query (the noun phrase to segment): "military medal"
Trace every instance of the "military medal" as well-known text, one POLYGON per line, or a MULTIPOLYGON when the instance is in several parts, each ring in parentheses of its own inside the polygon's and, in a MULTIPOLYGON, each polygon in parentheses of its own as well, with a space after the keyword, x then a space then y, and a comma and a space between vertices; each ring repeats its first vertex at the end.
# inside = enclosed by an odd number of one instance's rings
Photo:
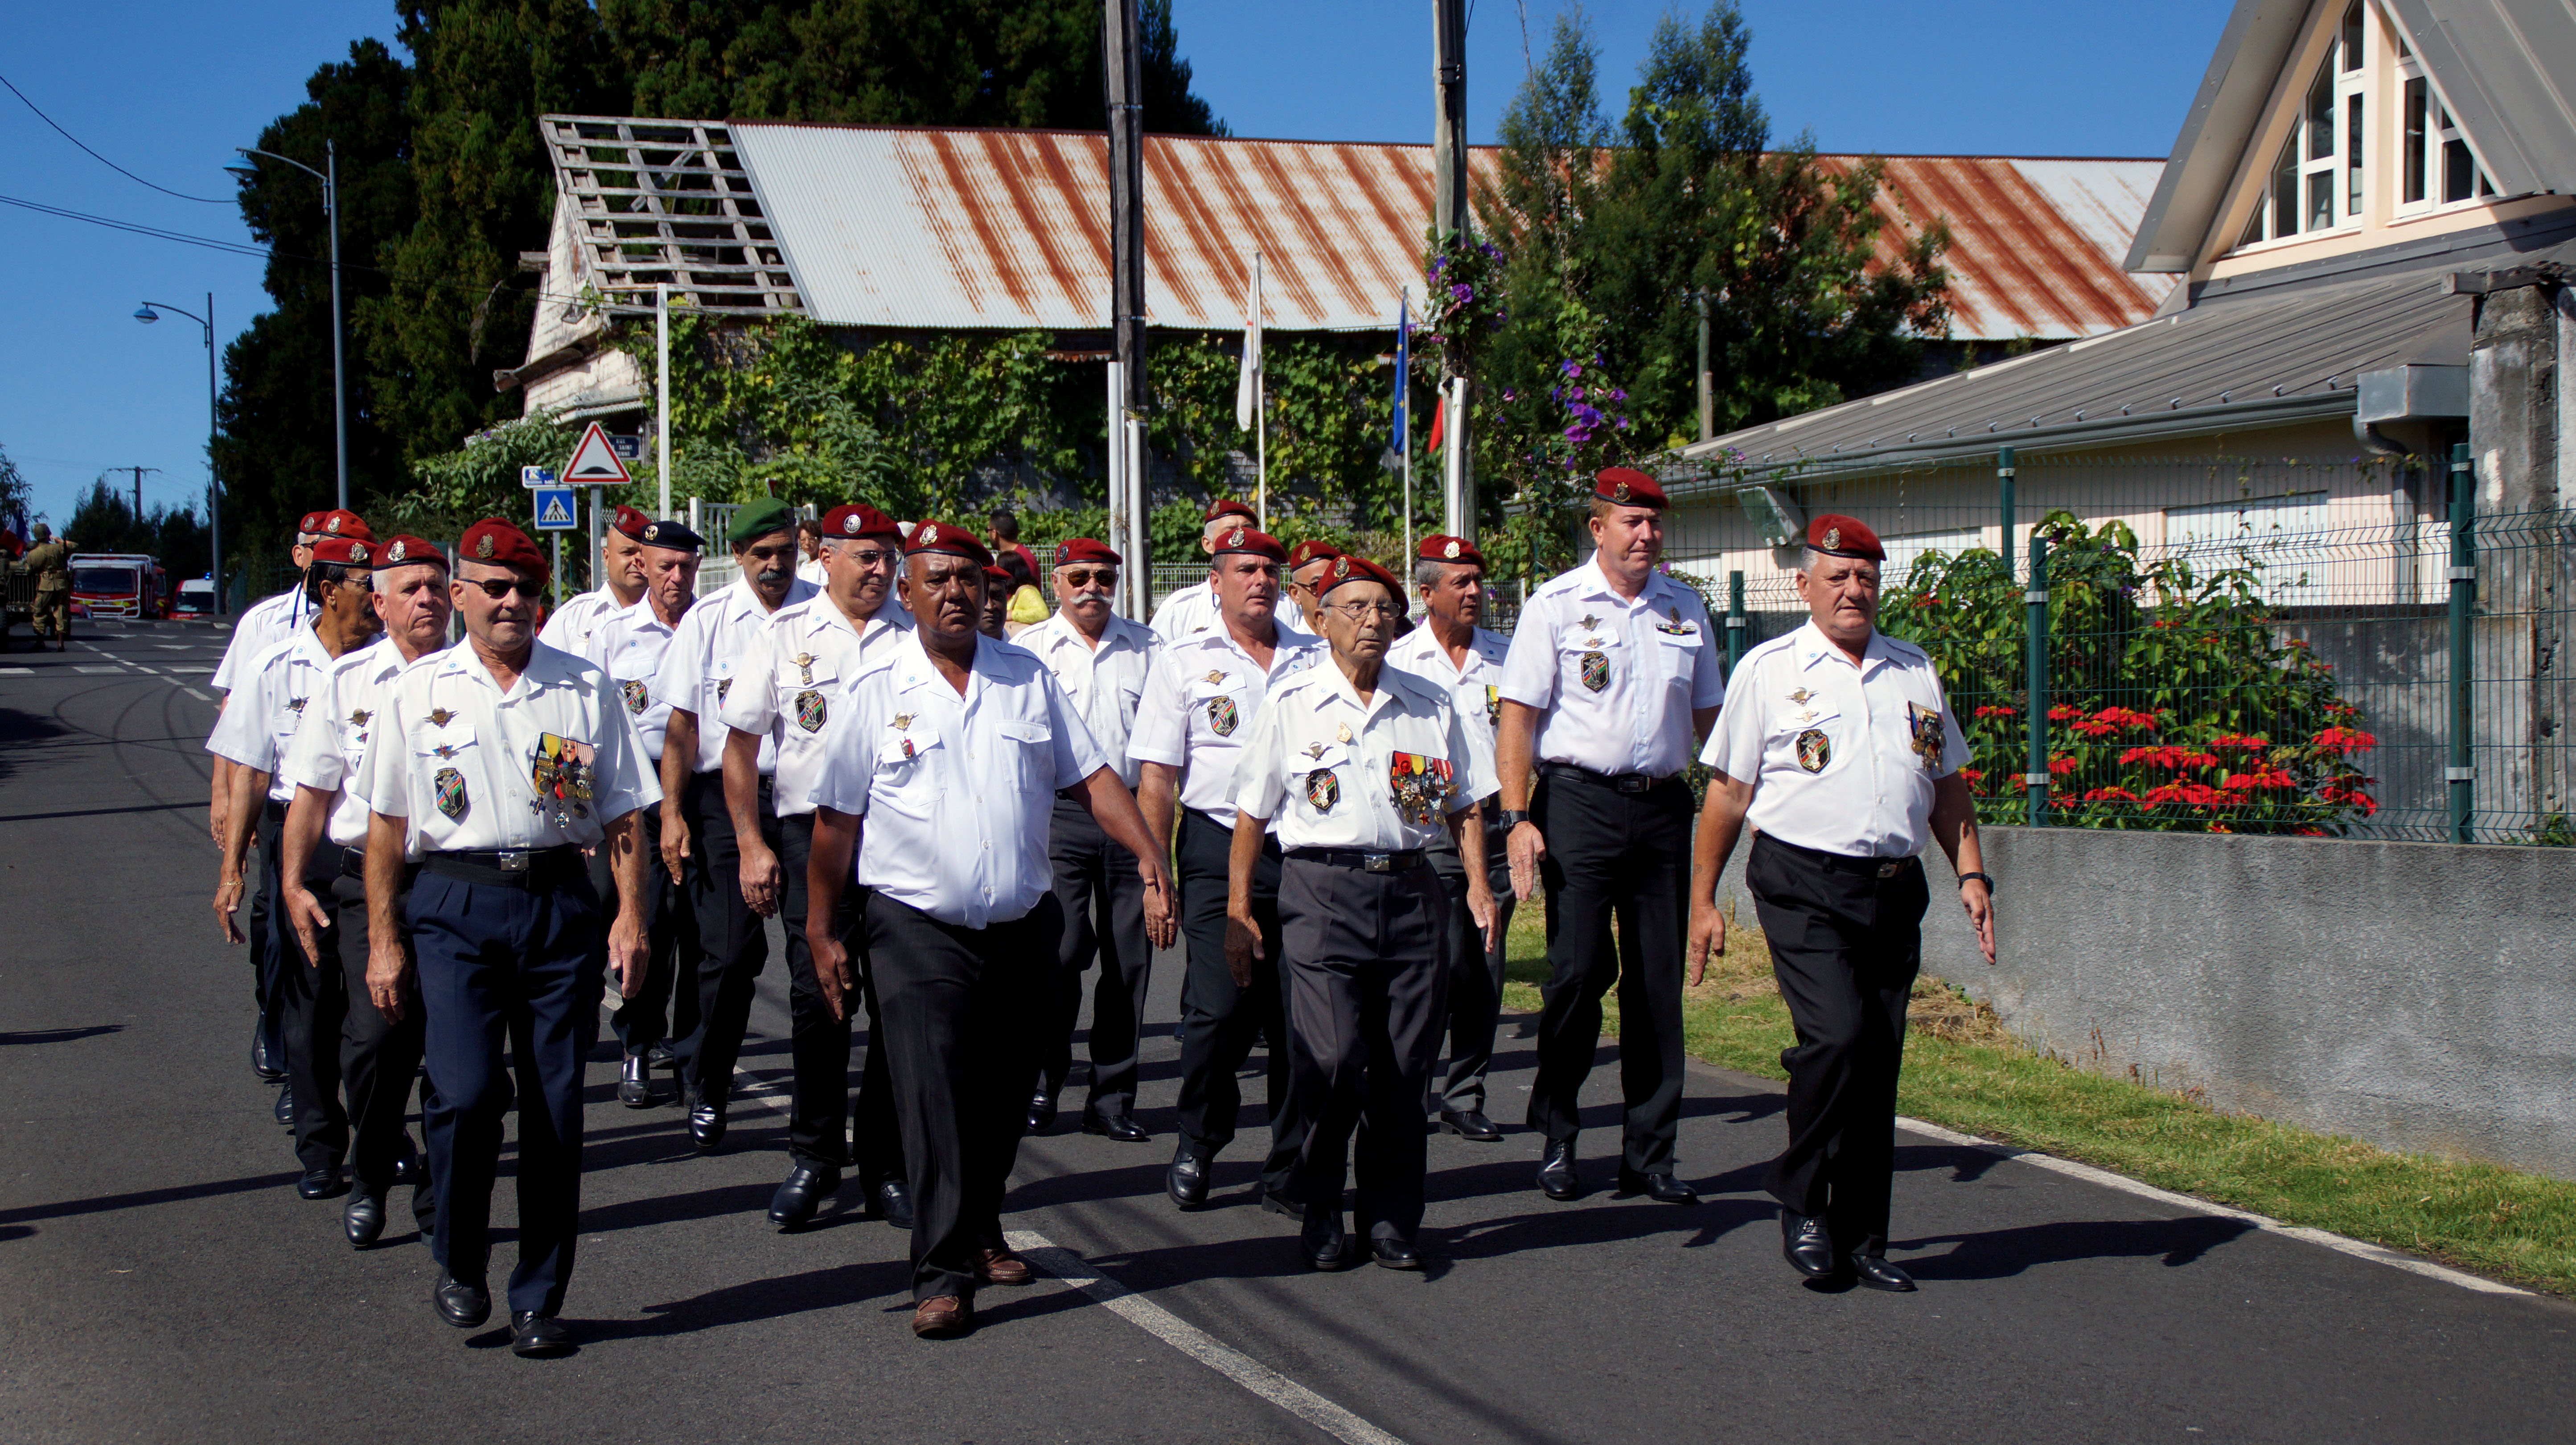
POLYGON ((1797 760, 1802 769, 1812 774, 1821 772, 1831 762, 1831 746, 1829 738, 1822 730, 1812 728, 1798 734, 1794 741, 1797 760))
POLYGON ((300 718, 309 699, 305 698, 289 698, 287 704, 289 711, 300 718))
POLYGON ((586 744, 549 733, 542 734, 533 753, 531 778, 537 797, 537 810, 542 812, 547 801, 552 800, 555 825, 567 828, 573 816, 588 817, 593 788, 593 750, 586 744))
MULTIPOLYGON (((915 715, 907 713, 897 713, 892 719, 892 725, 899 730, 907 730, 914 719, 915 715)), ((916 754, 915 744, 909 737, 901 739, 903 756, 907 759, 913 758, 916 754)))
POLYGON ((1937 770, 1941 762, 1945 741, 1942 713, 1909 701, 1907 707, 1912 749, 1927 772, 1937 770))
POLYGON ((436 805, 440 812, 454 822, 461 822, 467 815, 471 806, 464 778, 458 770, 451 768, 440 768, 433 776, 436 805))
POLYGON ((459 751, 457 747, 444 743, 436 745, 432 748, 433 753, 443 759, 453 759, 459 751))
POLYGON ((351 714, 350 721, 352 725, 363 728, 373 714, 367 709, 357 709, 351 714))
POLYGON ((1487 684, 1484 688, 1486 714, 1490 723, 1498 726, 1500 715, 1500 702, 1498 686, 1487 684))
POLYGON ((1595 650, 1582 653, 1579 658, 1581 683, 1588 690, 1597 694, 1607 688, 1610 679, 1607 655, 1603 652, 1595 650))
POLYGON ((1231 695, 1222 695, 1207 701, 1207 714, 1211 730, 1218 737, 1229 737, 1236 729, 1240 721, 1237 705, 1231 695))
POLYGON ((1225 674, 1218 670, 1212 670, 1205 675, 1205 681, 1211 685, 1222 685, 1225 680, 1225 674))
POLYGON ((1311 743, 1305 748, 1301 750, 1311 761, 1320 759, 1324 751, 1324 745, 1318 741, 1317 743, 1311 743))
POLYGON ((1451 765, 1447 760, 1400 752, 1391 755, 1390 769, 1393 798, 1399 815, 1408 822, 1427 824, 1439 821, 1439 806, 1450 791, 1451 765))
POLYGON ((718 681, 716 697, 720 707, 727 697, 732 679, 728 677, 718 681))
POLYGON ((454 718, 455 714, 443 708, 432 709, 428 716, 428 720, 435 726, 443 728, 450 721, 454 718))
POLYGON ((800 669, 800 686, 810 687, 812 683, 811 666, 817 659, 811 654, 801 652, 789 660, 800 669))
POLYGON ((1657 624, 1657 630, 1669 635, 1680 636, 1688 636, 1696 633, 1696 627, 1683 621, 1677 605, 1670 608, 1670 622, 1657 624))
POLYGON ((647 683, 641 679, 631 679, 620 682, 620 688, 629 713, 639 715, 647 710, 649 700, 647 683))
POLYGON ((827 702, 821 692, 809 689, 798 694, 795 699, 796 716, 799 726, 810 734, 819 732, 827 720, 827 702))
POLYGON ((1348 745, 1353 739, 1353 735, 1347 723, 1338 723, 1336 729, 1336 740, 1348 745))
POLYGON ((1597 617, 1588 613, 1579 621, 1578 626, 1584 630, 1589 631, 1597 629, 1599 625, 1597 617))
POLYGON ((1816 695, 1803 687, 1799 687, 1787 694, 1788 700, 1802 707, 1816 695))
POLYGON ((1329 813, 1340 799, 1340 789, 1336 773, 1332 769, 1321 768, 1310 771, 1305 780, 1305 796, 1317 813, 1329 813))

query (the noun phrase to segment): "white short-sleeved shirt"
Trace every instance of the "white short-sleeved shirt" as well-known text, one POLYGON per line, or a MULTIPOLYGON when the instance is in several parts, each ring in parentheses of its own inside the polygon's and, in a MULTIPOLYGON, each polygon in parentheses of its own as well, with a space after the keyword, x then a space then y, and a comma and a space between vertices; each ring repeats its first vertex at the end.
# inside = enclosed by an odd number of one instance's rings
POLYGON ((1611 774, 1640 773, 1661 777, 1681 771, 1691 759, 1694 710, 1719 707, 1724 695, 1720 663, 1704 603, 1691 588, 1657 571, 1633 601, 1618 596, 1596 558, 1542 585, 1523 609, 1504 664, 1499 697, 1542 711, 1535 744, 1538 758, 1611 774))
POLYGON ((1389 646, 1383 664, 1420 676, 1445 689, 1466 727, 1469 741, 1487 775, 1498 776, 1495 761, 1501 678, 1510 640, 1483 628, 1473 628, 1464 662, 1454 662, 1427 621, 1389 646))
MULTIPOLYGON (((1210 631, 1223 631, 1216 604, 1214 582, 1212 578, 1170 592, 1156 609, 1149 627, 1167 645, 1210 631)), ((1306 637, 1314 636, 1283 586, 1273 610, 1279 631, 1306 637)))
POLYGON ((267 798, 281 802, 291 801, 295 788, 282 774, 281 765, 303 715, 324 674, 335 662, 311 627, 301 627, 262 654, 246 668, 206 744, 208 750, 239 765, 270 774, 267 798))
POLYGON ((1922 649, 1874 632, 1858 666, 1811 623, 1759 645, 1738 662, 1721 716, 1700 759, 1733 779, 1753 781, 1756 790, 1745 820, 1763 832, 1800 846, 1851 857, 1899 858, 1917 854, 1926 842, 1934 782, 1966 764, 1970 752, 1934 668, 1922 649))
POLYGON ((1245 739, 1233 786, 1236 807, 1275 821, 1280 846, 1392 851, 1423 848, 1447 836, 1445 819, 1495 789, 1490 765, 1479 762, 1465 723, 1439 684, 1396 668, 1381 668, 1377 687, 1364 704, 1339 666, 1328 661, 1274 686, 1245 739))
POLYGON ((539 641, 574 655, 588 656, 588 644, 598 628, 610 617, 625 609, 612 592, 604 587, 582 593, 565 602, 550 616, 538 636, 539 641))
POLYGON ((248 667, 272 648, 309 624, 315 609, 300 586, 264 599, 245 610, 235 622, 225 653, 210 682, 219 691, 230 692, 239 687, 248 667))
POLYGON ((362 848, 367 840, 371 810, 366 799, 349 786, 362 763, 369 730, 383 711, 383 697, 408 664, 390 638, 381 640, 338 658, 320 677, 278 771, 286 783, 336 795, 326 828, 330 842, 341 847, 362 848))
POLYGON ((913 630, 914 618, 888 601, 858 628, 828 595, 819 595, 773 613, 738 668, 739 684, 730 690, 717 715, 723 727, 760 736, 763 750, 775 758, 774 811, 781 818, 814 812, 813 793, 823 768, 825 730, 852 682, 874 662, 891 655, 913 630))
POLYGON ((607 674, 634 725, 647 759, 658 766, 662 754, 671 706, 669 698, 655 692, 656 678, 679 625, 663 623, 647 595, 631 606, 600 615, 580 656, 607 674))
POLYGON ((408 820, 406 856, 416 860, 426 852, 598 845, 609 822, 662 800, 658 780, 644 761, 633 724, 606 675, 584 660, 540 643, 531 647, 525 669, 505 695, 468 641, 422 658, 405 669, 384 693, 383 709, 370 724, 363 757, 350 787, 367 800, 373 812, 408 820))
MULTIPOLYGON (((697 601, 684 616, 663 657, 651 694, 696 717, 699 744, 692 771, 706 773, 720 770, 727 735, 720 710, 774 614, 759 597, 748 578, 740 578, 717 594, 697 601)), ((820 595, 813 583, 793 579, 783 608, 820 595)), ((757 766, 764 776, 776 772, 775 745, 764 737, 757 766)))
POLYGON ((1013 644, 979 637, 963 697, 937 672, 914 630, 852 683, 825 729, 825 765, 814 795, 818 806, 866 818, 853 871, 857 882, 954 926, 978 929, 1024 917, 1052 887, 1048 844, 1054 795, 1107 765, 1068 697, 1036 658, 1013 644))
POLYGON ((1127 744, 1132 759, 1181 768, 1180 802, 1231 829, 1235 812, 1233 778, 1248 726, 1277 682, 1329 660, 1328 644, 1310 634, 1279 632, 1270 667, 1263 671, 1224 628, 1216 628, 1167 644, 1150 668, 1127 744))
POLYGON ((1013 641, 1038 657, 1073 701, 1110 764, 1129 788, 1136 787, 1142 764, 1129 753, 1129 742, 1150 667, 1163 650, 1162 641, 1147 627, 1111 614, 1095 648, 1061 610, 1044 621, 1025 629, 1013 641))

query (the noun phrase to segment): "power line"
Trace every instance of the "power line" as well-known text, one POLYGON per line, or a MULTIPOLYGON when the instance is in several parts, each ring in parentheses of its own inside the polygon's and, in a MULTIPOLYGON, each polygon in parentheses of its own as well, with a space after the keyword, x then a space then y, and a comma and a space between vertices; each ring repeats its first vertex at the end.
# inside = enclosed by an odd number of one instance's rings
POLYGON ((4 76, 0 74, 0 85, 5 87, 51 128, 85 153, 122 175, 153 190, 181 199, 201 203, 228 204, 233 198, 212 198, 187 195, 149 181, 108 159, 78 139, 56 122, 4 76))

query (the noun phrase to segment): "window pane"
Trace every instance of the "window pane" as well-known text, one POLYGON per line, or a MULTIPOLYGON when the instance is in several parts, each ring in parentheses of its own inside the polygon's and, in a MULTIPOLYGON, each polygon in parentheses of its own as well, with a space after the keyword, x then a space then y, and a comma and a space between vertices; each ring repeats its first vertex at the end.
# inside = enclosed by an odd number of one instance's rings
POLYGON ((2451 202, 2469 199, 2473 190, 2475 166, 2465 140, 2454 139, 2443 143, 2443 201, 2451 202))
POLYGON ((2272 236, 2276 238, 2296 234, 2298 217, 2297 135, 2295 131, 2280 153, 2276 164, 2272 185, 2272 236))
POLYGON ((2345 215, 2347 219, 2357 218, 2361 213, 2363 202, 2363 173, 2362 169, 2364 122, 2364 98, 2356 95, 2347 98, 2344 158, 2347 183, 2346 190, 2345 215))
POLYGON ((2240 248, 2252 245, 2265 239, 2265 208, 2262 202, 2258 201, 2237 244, 2240 248))
POLYGON ((2359 71, 2363 63, 2363 8, 2356 0, 2347 10, 2342 27, 2341 48, 2341 69, 2346 72, 2359 71))
POLYGON ((2427 133, 2428 111, 2427 85, 2423 78, 2415 78, 2404 82, 2404 151, 2402 199, 2409 203, 2424 201, 2427 193, 2427 133))
POLYGON ((2330 66, 2319 72, 2308 96, 2305 119, 2307 138, 2306 157, 2311 160, 2327 158, 2333 154, 2335 140, 2334 125, 2333 86, 2330 66))
POLYGON ((2478 174, 2478 193, 2481 197, 2492 196, 2496 194, 2490 177, 2481 170, 2478 174))
POLYGON ((2334 172, 2322 168, 2307 175, 2307 208, 2304 229, 2310 231, 2329 229, 2333 224, 2334 172))

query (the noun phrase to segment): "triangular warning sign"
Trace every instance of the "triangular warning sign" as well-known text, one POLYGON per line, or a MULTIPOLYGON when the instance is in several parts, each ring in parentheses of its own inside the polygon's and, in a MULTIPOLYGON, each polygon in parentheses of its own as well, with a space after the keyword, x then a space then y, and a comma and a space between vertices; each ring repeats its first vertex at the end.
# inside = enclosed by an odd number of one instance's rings
POLYGON ((598 485, 619 485, 628 483, 631 478, 599 422, 593 420, 586 430, 561 477, 566 484, 598 485))
POLYGON ((541 528, 572 528, 575 523, 568 500, 570 493, 549 490, 541 494, 538 523, 541 528))

